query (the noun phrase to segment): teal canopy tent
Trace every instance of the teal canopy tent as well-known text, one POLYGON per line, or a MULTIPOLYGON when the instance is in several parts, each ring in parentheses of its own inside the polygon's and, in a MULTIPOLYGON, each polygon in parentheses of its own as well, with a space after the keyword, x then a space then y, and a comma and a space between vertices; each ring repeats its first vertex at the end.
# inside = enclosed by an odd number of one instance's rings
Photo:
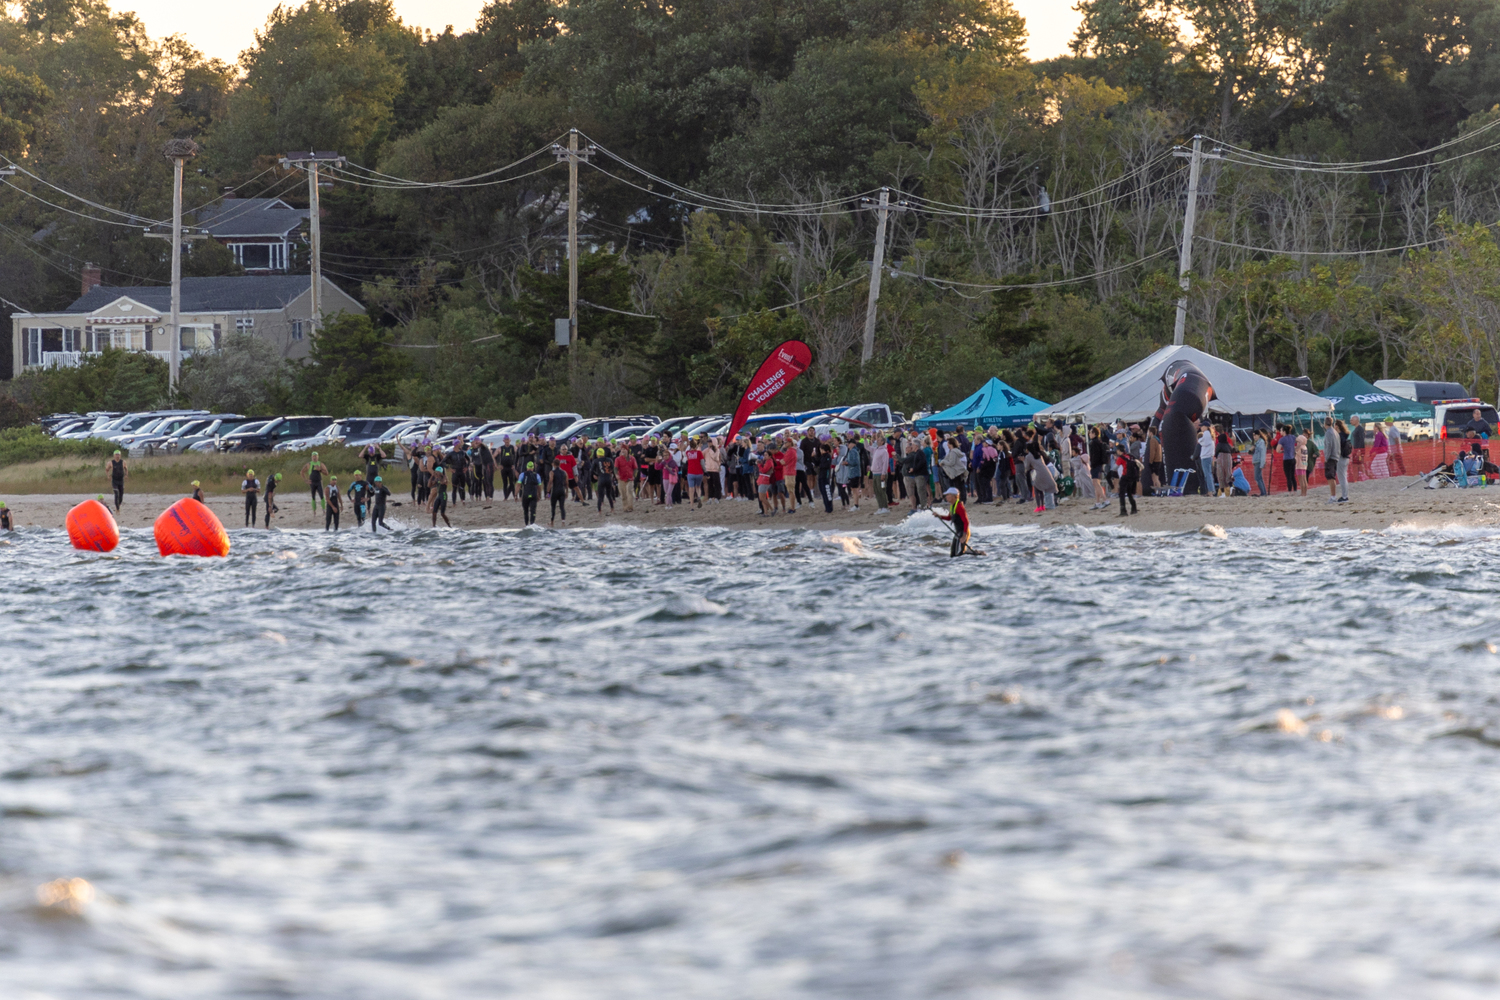
POLYGON ((1019 427, 1029 424, 1036 413, 1050 405, 1024 394, 993 377, 975 393, 951 407, 915 421, 917 428, 924 430, 934 428, 944 431, 978 427, 1019 427))
POLYGON ((1388 392, 1373 385, 1351 370, 1343 377, 1319 394, 1333 403, 1335 416, 1346 420, 1357 414, 1361 419, 1390 420, 1431 419, 1434 414, 1433 406, 1388 392))

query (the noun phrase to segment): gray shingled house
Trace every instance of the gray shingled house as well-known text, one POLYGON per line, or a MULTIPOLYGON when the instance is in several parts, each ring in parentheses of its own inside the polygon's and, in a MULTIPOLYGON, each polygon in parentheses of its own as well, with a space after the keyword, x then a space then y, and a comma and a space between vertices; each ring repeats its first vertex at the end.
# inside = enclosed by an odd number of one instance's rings
MULTIPOLYGON (((91 265, 84 270, 83 295, 62 311, 50 313, 13 315, 13 371, 19 373, 27 368, 78 365, 83 357, 108 347, 149 352, 166 359, 170 354, 170 289, 166 286, 113 287, 99 284, 99 270, 91 265)), ((226 336, 244 332, 272 342, 287 359, 307 356, 311 329, 310 277, 303 275, 251 275, 236 277, 182 278, 181 339, 182 357, 221 346, 226 336)), ((324 277, 322 284, 322 309, 326 319, 342 312, 364 313, 361 304, 324 277)))
POLYGON ((250 274, 271 274, 288 270, 292 256, 292 247, 301 237, 301 230, 310 217, 307 209, 296 209, 278 198, 241 198, 227 197, 200 210, 197 215, 197 225, 205 229, 213 239, 229 247, 236 261, 250 274))

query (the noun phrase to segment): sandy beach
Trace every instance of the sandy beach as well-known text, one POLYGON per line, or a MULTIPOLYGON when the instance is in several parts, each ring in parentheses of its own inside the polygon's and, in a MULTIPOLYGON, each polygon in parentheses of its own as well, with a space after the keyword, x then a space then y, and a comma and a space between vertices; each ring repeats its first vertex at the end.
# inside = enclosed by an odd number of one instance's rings
MULTIPOLYGON (((1120 518, 1117 502, 1096 512, 1086 500, 1062 500, 1057 509, 1038 516, 1029 504, 972 505, 971 518, 976 527, 999 524, 1086 525, 1120 524, 1142 532, 1194 530, 1208 523, 1224 527, 1347 528, 1380 530, 1394 526, 1427 527, 1500 525, 1500 488, 1492 494, 1487 488, 1427 490, 1408 477, 1352 483, 1348 504, 1329 504, 1326 490, 1310 491, 1306 497, 1281 493, 1265 497, 1202 498, 1147 498, 1139 501, 1139 514, 1120 518)), ((594 505, 567 504, 567 528, 591 528, 612 523, 647 528, 694 526, 752 529, 797 528, 868 530, 897 522, 909 512, 909 506, 878 513, 870 501, 857 510, 823 512, 821 508, 804 505, 794 513, 762 518, 752 501, 725 501, 696 508, 689 505, 659 506, 638 502, 633 511, 596 512, 594 505)), ((68 509, 95 494, 37 494, 1 496, 12 508, 17 526, 62 527, 68 509)), ((518 501, 450 503, 449 518, 458 529, 520 528, 522 517, 518 501)), ((313 514, 305 492, 283 491, 272 526, 278 529, 323 529, 323 513, 313 514)), ((150 527, 159 513, 181 496, 154 494, 128 494, 118 517, 122 529, 150 527)), ((239 495, 209 495, 208 503, 230 530, 244 527, 243 503, 239 495)), ((388 520, 410 526, 430 524, 430 516, 401 496, 402 505, 389 508, 388 520)), ((355 521, 346 507, 341 529, 352 530, 355 521)), ((538 524, 547 525, 547 508, 543 503, 538 524)))

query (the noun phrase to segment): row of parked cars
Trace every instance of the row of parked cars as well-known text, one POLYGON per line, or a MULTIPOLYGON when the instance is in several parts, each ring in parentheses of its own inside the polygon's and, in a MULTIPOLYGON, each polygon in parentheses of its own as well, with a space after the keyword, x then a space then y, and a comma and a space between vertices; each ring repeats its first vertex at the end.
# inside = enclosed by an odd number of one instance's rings
MULTIPOLYGON (((61 439, 104 439, 134 457, 193 452, 294 452, 334 446, 361 447, 375 442, 391 457, 399 444, 433 443, 447 448, 459 438, 483 440, 493 448, 507 436, 516 441, 533 434, 565 441, 576 438, 619 440, 635 436, 719 436, 726 431, 733 415, 685 416, 664 420, 648 414, 590 418, 571 412, 537 414, 519 421, 478 419, 470 417, 349 417, 336 420, 326 415, 258 417, 193 410, 160 410, 131 413, 54 414, 39 421, 45 430, 61 439)), ((747 432, 759 435, 790 431, 799 434, 810 428, 820 433, 844 432, 852 428, 888 428, 903 425, 905 417, 881 403, 790 413, 755 414, 746 425, 747 432)))

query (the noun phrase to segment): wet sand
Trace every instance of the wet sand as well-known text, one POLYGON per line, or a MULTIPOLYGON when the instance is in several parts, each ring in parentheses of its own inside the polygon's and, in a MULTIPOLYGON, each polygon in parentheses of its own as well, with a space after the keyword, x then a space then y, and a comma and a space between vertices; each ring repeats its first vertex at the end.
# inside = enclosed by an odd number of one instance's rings
MULTIPOLYGON (((1029 504, 972 505, 971 518, 976 527, 999 524, 1088 525, 1120 524, 1142 532, 1194 530, 1208 523, 1225 527, 1346 528, 1379 530, 1395 526, 1423 527, 1500 525, 1500 488, 1427 490, 1409 477, 1351 483, 1349 504, 1329 504, 1326 490, 1309 490, 1307 497, 1279 493, 1268 497, 1200 498, 1147 498, 1139 500, 1139 514, 1121 518, 1116 500, 1103 510, 1092 510, 1090 501, 1063 499, 1057 509, 1038 516, 1029 504)), ((613 514, 596 512, 594 505, 567 504, 566 528, 590 528, 612 523, 649 528, 690 526, 752 529, 809 527, 818 529, 867 530, 898 522, 910 511, 910 503, 881 514, 870 499, 857 510, 841 510, 836 500, 834 514, 804 504, 794 513, 761 518, 754 502, 734 501, 666 507, 638 501, 631 513, 618 504, 613 514)), ((68 509, 95 494, 4 495, 18 526, 62 527, 68 509)), ((450 503, 449 518, 456 529, 521 528, 520 502, 498 500, 490 502, 450 503)), ((307 493, 283 491, 273 529, 324 529, 322 511, 314 516, 307 493)), ((121 528, 149 528, 159 513, 181 496, 129 493, 118 517, 121 528)), ((208 497, 208 503, 228 529, 243 528, 243 499, 233 494, 208 497)), ((402 506, 389 507, 387 521, 410 527, 430 525, 430 515, 401 495, 402 506)), ((351 531, 356 522, 346 505, 341 527, 351 531)), ((538 525, 548 525, 546 501, 540 507, 538 525)))

